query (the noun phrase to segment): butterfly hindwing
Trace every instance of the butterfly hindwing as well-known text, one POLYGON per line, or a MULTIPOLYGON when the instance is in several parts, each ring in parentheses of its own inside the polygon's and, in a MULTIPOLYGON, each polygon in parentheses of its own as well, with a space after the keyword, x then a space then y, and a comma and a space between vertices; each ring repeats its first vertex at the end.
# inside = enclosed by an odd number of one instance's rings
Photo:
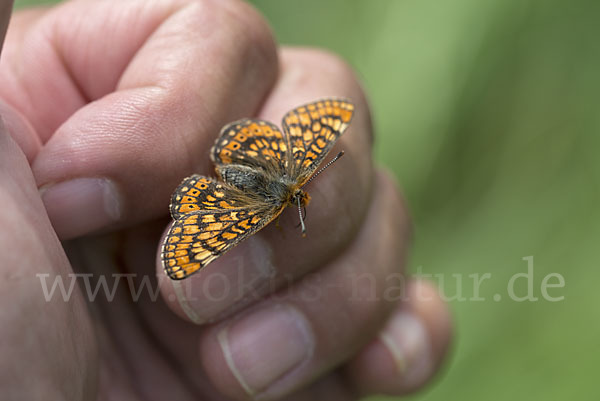
POLYGON ((262 228, 282 212, 282 208, 262 208, 247 207, 242 209, 218 210, 199 210, 181 216, 172 226, 163 244, 161 254, 164 269, 169 277, 176 280, 183 279, 202 268, 215 259, 226 252, 238 243, 262 228))
POLYGON ((349 125, 353 114, 354 106, 350 101, 342 99, 332 98, 318 101, 301 106, 287 113, 283 119, 283 129, 289 137, 292 160, 289 170, 291 176, 297 179, 300 185, 304 183, 309 178, 332 148, 339 137, 349 125))

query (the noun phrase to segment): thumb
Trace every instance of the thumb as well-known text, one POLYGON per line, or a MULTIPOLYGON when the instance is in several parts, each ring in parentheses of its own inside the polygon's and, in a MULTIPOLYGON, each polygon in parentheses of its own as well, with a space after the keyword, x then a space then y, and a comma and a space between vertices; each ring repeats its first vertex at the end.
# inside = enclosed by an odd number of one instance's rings
POLYGON ((24 154, 9 133, 2 119, 15 119, 5 112, 0 121, 0 206, 0 303, 0 385, 4 399, 36 399, 41 394, 56 394, 56 399, 70 399, 68 394, 83 394, 82 399, 90 399, 95 385, 94 379, 95 343, 88 340, 93 337, 92 326, 79 290, 75 287, 67 303, 59 296, 45 298, 43 280, 64 280, 71 271, 67 258, 45 212, 30 167, 24 154), (41 378, 35 383, 31 383, 30 377, 41 378), (73 348, 82 351, 73 354, 73 348))

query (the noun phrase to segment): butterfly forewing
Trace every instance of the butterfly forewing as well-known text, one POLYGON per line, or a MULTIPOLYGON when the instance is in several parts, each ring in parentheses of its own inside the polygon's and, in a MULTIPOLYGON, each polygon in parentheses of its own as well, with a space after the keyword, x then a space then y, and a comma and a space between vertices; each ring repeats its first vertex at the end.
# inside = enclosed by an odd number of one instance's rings
POLYGON ((171 217, 176 220, 183 215, 194 211, 205 210, 214 210, 243 208, 251 204, 246 198, 243 193, 236 188, 219 182, 212 178, 195 174, 184 179, 172 195, 170 206, 171 217))
POLYGON ((216 165, 231 164, 239 164, 262 169, 268 171, 284 172, 286 168, 287 154, 289 150, 287 139, 276 126, 266 121, 251 119, 244 119, 229 124, 224 127, 211 150, 211 158, 216 165))
POLYGON ((301 186, 308 179, 320 164, 349 124, 353 115, 354 105, 348 100, 332 98, 318 101, 301 106, 287 113, 283 119, 283 129, 288 134, 291 151, 292 160, 289 170, 292 177, 296 178, 301 186))

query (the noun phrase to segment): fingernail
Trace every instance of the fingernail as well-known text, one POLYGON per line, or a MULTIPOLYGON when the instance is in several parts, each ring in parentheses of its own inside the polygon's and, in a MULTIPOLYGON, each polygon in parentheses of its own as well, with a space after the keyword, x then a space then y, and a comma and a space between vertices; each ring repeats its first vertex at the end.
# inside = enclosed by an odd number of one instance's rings
POLYGON ((408 385, 415 386, 427 380, 430 376, 433 370, 433 357, 428 333, 422 321, 416 316, 409 312, 401 311, 391 318, 386 327, 380 335, 382 342, 388 349, 394 360, 401 380, 408 385))
POLYGON ((174 290, 181 308, 192 322, 199 324, 213 321, 239 309, 268 292, 270 285, 270 281, 275 275, 275 269, 272 263, 272 250, 270 244, 265 240, 257 236, 250 238, 201 270, 188 279, 181 281, 173 281, 174 290))
POLYGON ((248 395, 256 399, 262 399, 275 385, 278 393, 285 390, 281 388, 294 386, 293 378, 290 374, 309 360, 313 353, 314 347, 314 339, 312 330, 307 320, 300 311, 290 305, 278 304, 257 311, 231 324, 218 333, 218 340, 227 364, 232 372, 248 395), (285 379, 291 379, 292 383, 287 383, 285 379))
POLYGON ((101 178, 79 178, 45 186, 39 189, 48 214, 55 230, 62 240, 89 233, 118 221, 121 215, 120 200, 115 186, 110 180, 101 178))

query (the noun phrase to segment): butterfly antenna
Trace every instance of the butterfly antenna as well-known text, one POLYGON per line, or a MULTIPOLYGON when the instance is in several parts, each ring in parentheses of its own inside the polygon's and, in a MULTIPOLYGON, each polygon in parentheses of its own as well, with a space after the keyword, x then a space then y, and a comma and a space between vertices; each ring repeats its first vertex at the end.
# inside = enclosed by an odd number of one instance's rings
POLYGON ((324 166, 315 173, 304 185, 304 186, 308 184, 309 183, 326 169, 343 156, 345 152, 342 150, 331 160, 324 166))
POLYGON ((298 206, 298 211, 300 219, 300 223, 302 228, 302 236, 305 237, 306 235, 306 228, 304 222, 304 218, 302 213, 302 209, 300 201, 300 199, 298 196, 297 200, 298 206))

